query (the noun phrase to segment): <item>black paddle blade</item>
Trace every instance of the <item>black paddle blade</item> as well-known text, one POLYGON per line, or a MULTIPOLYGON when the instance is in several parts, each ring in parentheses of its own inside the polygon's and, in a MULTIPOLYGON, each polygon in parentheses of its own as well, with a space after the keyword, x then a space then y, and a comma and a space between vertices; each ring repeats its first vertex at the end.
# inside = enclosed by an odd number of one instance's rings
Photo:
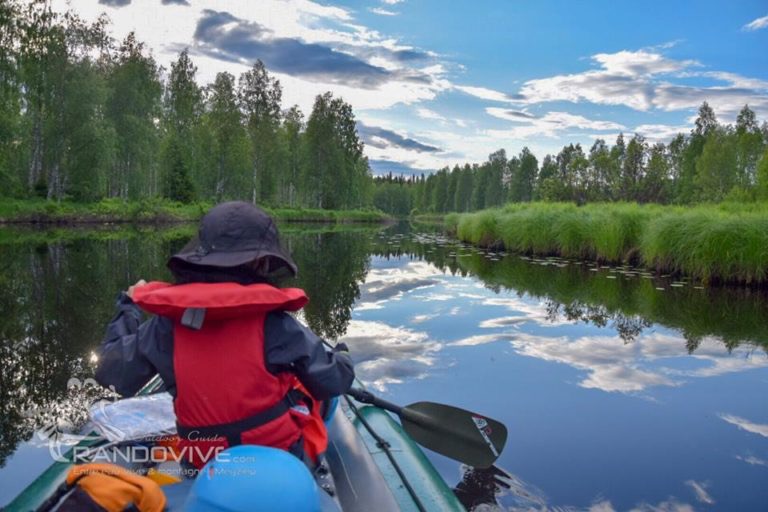
POLYGON ((400 414, 401 422, 405 431, 419 444, 433 451, 477 468, 488 468, 497 460, 505 445, 507 438, 507 428, 501 423, 488 417, 455 407, 431 402, 419 402, 404 407, 400 414))

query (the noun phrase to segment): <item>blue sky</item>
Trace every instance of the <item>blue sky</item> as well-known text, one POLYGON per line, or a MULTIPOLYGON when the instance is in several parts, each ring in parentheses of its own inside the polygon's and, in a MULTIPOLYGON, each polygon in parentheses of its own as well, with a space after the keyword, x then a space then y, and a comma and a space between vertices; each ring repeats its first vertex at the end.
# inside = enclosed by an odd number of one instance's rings
MULTIPOLYGON (((284 86, 284 107, 297 103, 308 116, 315 94, 330 90, 353 105, 374 171, 421 172, 459 163, 483 161, 490 153, 503 147, 511 156, 527 145, 540 158, 573 141, 589 147, 598 136, 612 142, 619 132, 643 134, 650 142, 666 141, 679 131, 688 131, 700 102, 708 100, 721 120, 730 123, 746 102, 757 112, 759 121, 768 120, 768 1, 606 2, 484 0, 459 2, 442 0, 384 0, 321 2, 303 0, 78 0, 72 6, 88 19, 105 11, 111 18, 117 39, 134 29, 165 68, 185 46, 198 66, 198 82, 206 84, 221 70, 238 75, 259 57, 284 86)), ((59 9, 66 9, 64 0, 53 0, 59 9)))

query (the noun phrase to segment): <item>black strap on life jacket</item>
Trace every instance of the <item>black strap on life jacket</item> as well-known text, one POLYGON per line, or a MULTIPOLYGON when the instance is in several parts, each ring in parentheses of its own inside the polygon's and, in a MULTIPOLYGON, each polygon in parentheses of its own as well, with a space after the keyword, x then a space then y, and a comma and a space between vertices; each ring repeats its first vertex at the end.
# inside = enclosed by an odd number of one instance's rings
POLYGON ((189 440, 192 435, 194 439, 207 440, 224 437, 230 447, 242 444, 241 433, 254 429, 278 418, 287 412, 292 407, 300 403, 305 402, 308 397, 300 391, 294 389, 289 391, 283 398, 270 408, 243 419, 228 423, 200 426, 184 426, 177 422, 177 432, 180 438, 189 440))

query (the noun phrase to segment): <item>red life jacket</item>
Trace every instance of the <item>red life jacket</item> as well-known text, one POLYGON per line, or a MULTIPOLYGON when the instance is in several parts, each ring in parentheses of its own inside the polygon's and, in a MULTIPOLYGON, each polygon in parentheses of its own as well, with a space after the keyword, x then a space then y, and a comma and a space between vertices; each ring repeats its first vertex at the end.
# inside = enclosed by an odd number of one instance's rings
MULTIPOLYGON (((289 449, 305 434, 304 444, 313 459, 327 447, 327 435, 323 427, 318 433, 318 421, 322 426, 322 419, 305 414, 291 407, 296 404, 293 390, 301 385, 292 373, 271 374, 266 367, 264 345, 264 324, 267 314, 274 310, 297 311, 309 301, 304 292, 295 288, 279 289, 266 284, 242 285, 234 283, 197 283, 182 285, 152 282, 135 290, 133 301, 146 311, 174 320, 174 368, 177 390, 174 405, 180 437, 179 447, 186 458, 199 468, 219 450, 235 444, 255 444, 289 449)), ((313 415, 318 416, 318 407, 312 406, 313 415)))

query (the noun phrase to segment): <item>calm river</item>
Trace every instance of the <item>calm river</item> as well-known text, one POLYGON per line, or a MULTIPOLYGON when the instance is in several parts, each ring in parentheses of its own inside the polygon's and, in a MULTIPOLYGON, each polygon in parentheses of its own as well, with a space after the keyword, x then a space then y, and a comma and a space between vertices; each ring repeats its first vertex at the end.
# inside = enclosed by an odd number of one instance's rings
MULTIPOLYGON (((382 228, 283 227, 284 239, 300 267, 300 278, 288 284, 305 288, 311 298, 303 319, 327 339, 344 339, 351 349, 359 377, 388 400, 404 404, 425 400, 450 404, 487 414, 507 424, 510 439, 496 469, 479 472, 429 452, 430 458, 468 507, 483 510, 722 510, 755 511, 768 509, 768 297, 765 293, 728 289, 705 289, 693 283, 648 274, 639 269, 601 267, 556 259, 535 259, 478 251, 444 238, 431 230, 401 225, 382 228)), ((51 461, 42 428, 74 431, 83 422, 88 403, 104 393, 85 381, 93 372, 97 348, 117 292, 139 279, 169 279, 164 260, 193 234, 192 226, 164 230, 37 231, 0 228, 0 506, 6 504, 51 461)))

